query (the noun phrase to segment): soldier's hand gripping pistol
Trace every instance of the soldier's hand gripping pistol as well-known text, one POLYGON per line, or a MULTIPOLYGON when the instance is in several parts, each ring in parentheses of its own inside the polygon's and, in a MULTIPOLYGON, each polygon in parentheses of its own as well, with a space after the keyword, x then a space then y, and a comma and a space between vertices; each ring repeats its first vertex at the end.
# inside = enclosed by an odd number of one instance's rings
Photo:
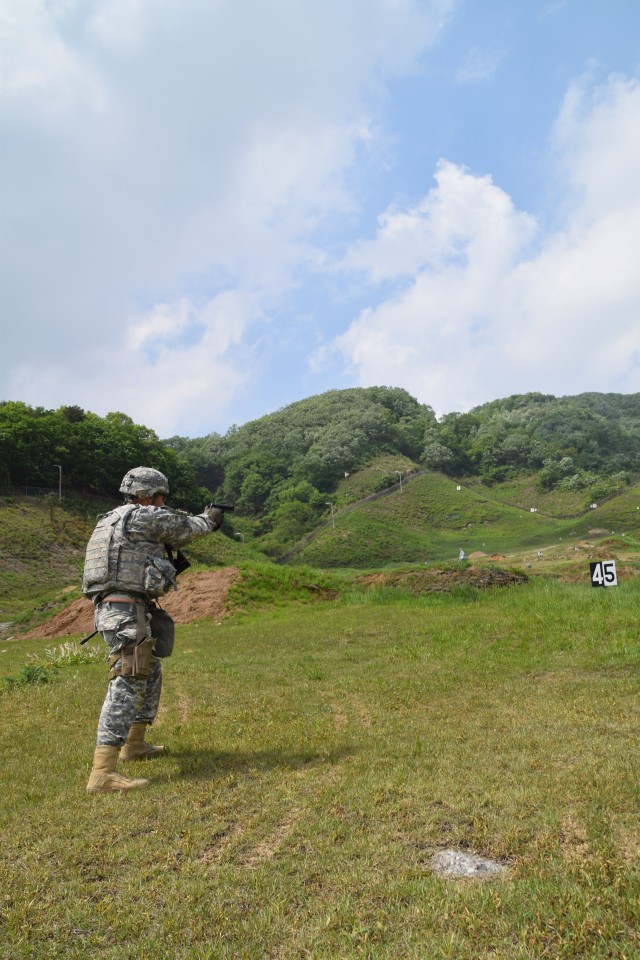
MULTIPOLYGON (((224 518, 224 513, 234 511, 234 505, 217 503, 211 503, 203 510, 202 515, 207 517, 214 523, 214 530, 219 529, 222 525, 224 518)), ((178 575, 190 567, 190 562, 181 549, 177 549, 174 555, 172 544, 165 544, 168 559, 173 565, 178 575)))

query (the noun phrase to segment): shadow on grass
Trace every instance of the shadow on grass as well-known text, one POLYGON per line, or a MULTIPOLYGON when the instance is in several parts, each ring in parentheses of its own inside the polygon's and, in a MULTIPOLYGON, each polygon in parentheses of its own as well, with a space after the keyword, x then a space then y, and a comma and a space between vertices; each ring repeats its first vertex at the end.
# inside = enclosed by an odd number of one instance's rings
MULTIPOLYGON (((170 757, 179 764, 179 774, 182 778, 195 780, 212 779, 224 773, 235 772, 241 774, 246 774, 283 768, 299 770, 315 766, 334 765, 353 753, 352 749, 344 747, 327 752, 304 750, 298 752, 276 749, 257 751, 219 751, 208 748, 201 748, 171 752, 170 757)), ((163 776, 153 777, 159 780, 163 776)))

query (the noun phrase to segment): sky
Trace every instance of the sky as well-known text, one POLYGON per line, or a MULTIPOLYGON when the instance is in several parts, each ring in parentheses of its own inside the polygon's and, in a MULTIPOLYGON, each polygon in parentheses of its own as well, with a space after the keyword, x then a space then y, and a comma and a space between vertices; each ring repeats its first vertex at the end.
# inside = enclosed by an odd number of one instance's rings
POLYGON ((217 434, 326 390, 378 385, 403 388, 441 415, 530 390, 562 396, 587 392, 640 392, 640 3, 636 0, 195 0, 0 0, 0 398, 52 409, 73 404, 100 415, 119 410, 163 437, 217 434))

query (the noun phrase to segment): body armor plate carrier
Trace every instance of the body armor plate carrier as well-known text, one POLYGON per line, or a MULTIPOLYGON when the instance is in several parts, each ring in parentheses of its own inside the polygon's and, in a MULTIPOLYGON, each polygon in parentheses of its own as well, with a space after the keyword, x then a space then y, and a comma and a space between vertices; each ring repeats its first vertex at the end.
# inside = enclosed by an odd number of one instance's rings
POLYGON ((92 597, 119 590, 151 598, 163 595, 175 584, 176 571, 172 564, 163 557, 164 549, 163 544, 151 541, 134 541, 128 536, 126 528, 128 518, 133 511, 139 509, 138 504, 125 504, 101 517, 88 543, 85 561, 83 581, 83 594, 92 597))

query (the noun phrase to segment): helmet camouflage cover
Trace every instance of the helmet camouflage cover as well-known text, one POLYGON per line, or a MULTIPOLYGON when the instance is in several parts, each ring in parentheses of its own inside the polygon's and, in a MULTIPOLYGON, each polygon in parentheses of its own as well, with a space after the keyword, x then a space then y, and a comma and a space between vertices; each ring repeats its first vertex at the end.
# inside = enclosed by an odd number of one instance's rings
POLYGON ((126 474, 121 483, 120 492, 131 497, 152 497, 157 493, 169 494, 169 483, 164 474, 153 468, 141 466, 132 469, 126 474))

